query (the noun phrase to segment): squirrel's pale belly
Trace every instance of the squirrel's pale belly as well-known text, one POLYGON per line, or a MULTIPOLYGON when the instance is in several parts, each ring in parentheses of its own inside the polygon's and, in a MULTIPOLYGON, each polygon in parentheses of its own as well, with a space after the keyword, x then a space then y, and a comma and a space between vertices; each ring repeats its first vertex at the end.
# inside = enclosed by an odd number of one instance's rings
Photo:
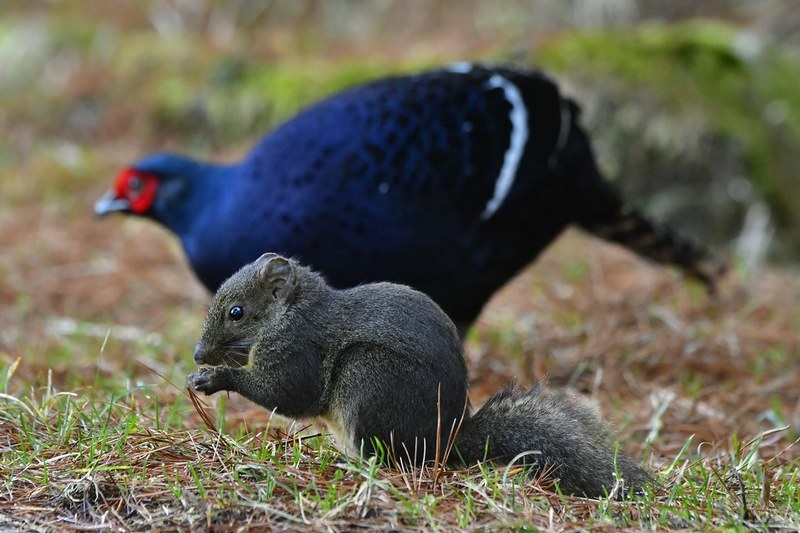
POLYGON ((335 411, 330 411, 325 415, 321 415, 319 418, 328 428, 333 435, 337 446, 340 450, 350 454, 357 454, 359 451, 355 445, 352 436, 343 423, 340 417, 335 411))

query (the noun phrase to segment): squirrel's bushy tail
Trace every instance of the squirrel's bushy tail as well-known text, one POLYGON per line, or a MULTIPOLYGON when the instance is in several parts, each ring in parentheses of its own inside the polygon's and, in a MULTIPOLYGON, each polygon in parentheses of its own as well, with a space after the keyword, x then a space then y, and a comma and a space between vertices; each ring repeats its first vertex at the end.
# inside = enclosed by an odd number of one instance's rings
POLYGON ((520 463, 536 465, 536 472, 546 472, 558 479, 561 490, 566 493, 582 493, 588 496, 601 496, 611 492, 617 481, 615 474, 624 479, 624 490, 641 487, 648 482, 649 476, 637 463, 621 452, 616 451, 605 426, 596 413, 578 398, 560 393, 548 393, 539 382, 528 390, 520 390, 511 383, 492 396, 476 414, 464 420, 456 438, 454 456, 469 465, 484 460, 495 460, 508 463, 523 452, 532 452, 519 459, 520 463))

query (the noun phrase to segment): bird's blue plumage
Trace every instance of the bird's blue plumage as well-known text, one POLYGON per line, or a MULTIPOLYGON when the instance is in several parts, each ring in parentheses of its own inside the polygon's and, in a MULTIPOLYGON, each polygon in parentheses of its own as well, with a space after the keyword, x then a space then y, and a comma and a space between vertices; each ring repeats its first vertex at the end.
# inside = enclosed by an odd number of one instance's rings
POLYGON ((562 98, 555 83, 537 72, 470 66, 388 78, 344 91, 310 107, 262 139, 238 165, 212 166, 178 156, 156 155, 136 163, 133 168, 159 176, 160 190, 152 209, 146 214, 172 229, 183 242, 189 261, 202 282, 212 290, 241 266, 267 251, 293 256, 325 274, 333 285, 344 287, 381 279, 409 284, 431 295, 460 326, 471 322, 494 291, 531 260, 571 221, 587 225, 617 216, 622 203, 598 174, 587 138, 578 124, 575 105, 562 98), (505 172, 506 186, 498 183, 505 172))

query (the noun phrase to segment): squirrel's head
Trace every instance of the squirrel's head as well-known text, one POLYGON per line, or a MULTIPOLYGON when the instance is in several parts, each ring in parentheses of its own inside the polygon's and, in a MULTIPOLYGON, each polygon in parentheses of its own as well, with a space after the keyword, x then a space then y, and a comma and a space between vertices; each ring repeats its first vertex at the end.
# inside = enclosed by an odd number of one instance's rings
POLYGON ((297 284, 296 264, 292 261, 273 253, 266 253, 252 263, 246 265, 222 284, 213 298, 204 323, 200 339, 195 348, 194 359, 197 364, 240 366, 248 364, 250 350, 258 337, 259 332, 280 316, 297 284))

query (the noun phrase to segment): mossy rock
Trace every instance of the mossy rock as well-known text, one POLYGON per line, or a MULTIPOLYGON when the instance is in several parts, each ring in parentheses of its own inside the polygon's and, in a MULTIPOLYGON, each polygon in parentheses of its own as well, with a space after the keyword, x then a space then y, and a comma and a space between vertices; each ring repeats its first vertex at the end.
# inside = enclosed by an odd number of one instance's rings
POLYGON ((676 25, 648 25, 623 31, 570 34, 549 42, 539 50, 536 62, 554 71, 583 107, 585 123, 591 132, 603 168, 625 193, 650 212, 667 219, 703 239, 726 244, 737 237, 748 209, 763 200, 768 204, 778 230, 772 256, 796 259, 800 254, 800 74, 800 62, 796 55, 751 33, 715 22, 697 21, 676 25))

